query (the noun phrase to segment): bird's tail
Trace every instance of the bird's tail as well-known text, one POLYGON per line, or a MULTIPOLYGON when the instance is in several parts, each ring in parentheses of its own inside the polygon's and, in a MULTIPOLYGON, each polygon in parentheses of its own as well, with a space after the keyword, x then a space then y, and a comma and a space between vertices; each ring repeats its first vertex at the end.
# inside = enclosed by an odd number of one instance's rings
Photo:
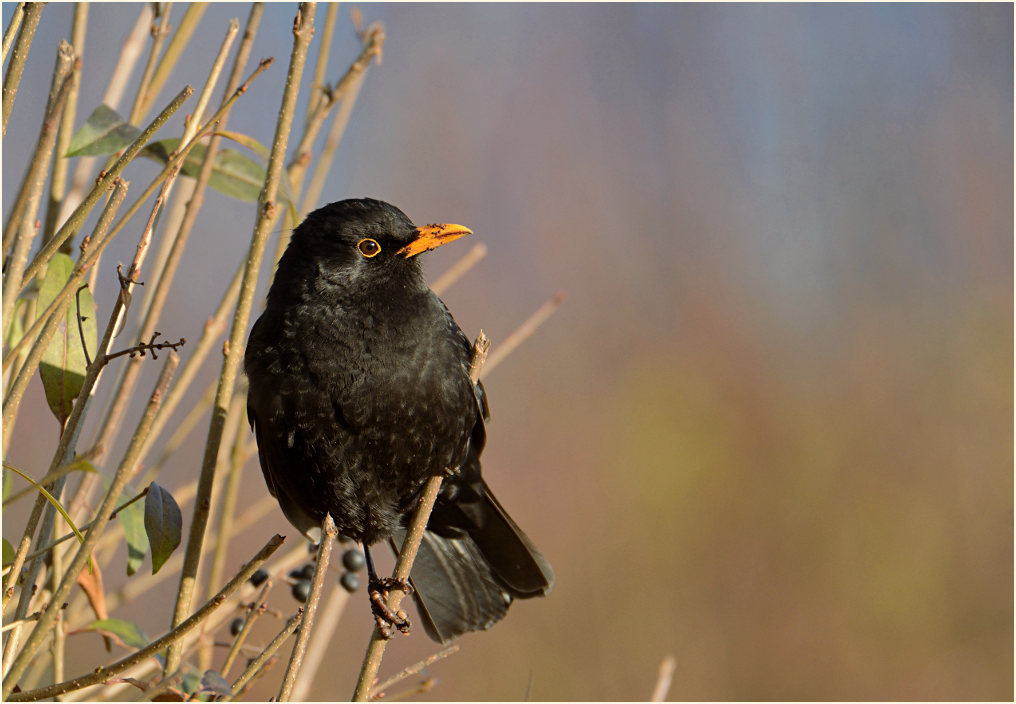
MULTIPOLYGON (((413 596, 428 636, 438 642, 445 643, 467 632, 486 629, 504 617, 513 599, 541 596, 550 592, 554 582, 553 570, 531 541, 504 510, 488 488, 484 487, 482 499, 470 504, 468 528, 457 520, 455 529, 442 524, 440 506, 432 516, 411 571, 411 582, 415 590, 413 596)), ((390 543, 395 550, 405 539, 405 530, 398 530, 390 543)))

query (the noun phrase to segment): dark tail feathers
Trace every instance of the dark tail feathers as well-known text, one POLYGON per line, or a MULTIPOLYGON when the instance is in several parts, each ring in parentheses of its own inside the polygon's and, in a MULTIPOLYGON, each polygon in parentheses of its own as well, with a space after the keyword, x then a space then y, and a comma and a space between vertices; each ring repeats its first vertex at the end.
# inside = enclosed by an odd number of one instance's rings
MULTIPOLYGON (((488 489, 484 488, 483 500, 472 506, 470 526, 460 530, 449 530, 444 526, 434 526, 434 516, 424 536, 411 573, 415 600, 426 632, 431 639, 443 644, 467 632, 486 629, 504 617, 513 599, 541 596, 550 592, 554 582, 553 570, 530 540, 504 510, 488 489)), ((405 539, 405 530, 398 530, 390 543, 396 551, 405 539)))

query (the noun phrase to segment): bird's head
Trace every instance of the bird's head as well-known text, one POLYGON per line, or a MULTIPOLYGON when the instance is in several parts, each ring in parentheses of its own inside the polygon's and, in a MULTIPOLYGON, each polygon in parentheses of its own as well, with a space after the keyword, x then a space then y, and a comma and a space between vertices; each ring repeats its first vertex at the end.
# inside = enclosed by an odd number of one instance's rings
POLYGON ((280 265, 280 271, 298 262, 305 266, 312 266, 314 271, 303 271, 301 275, 319 277, 326 285, 361 286, 397 281, 401 283, 423 279, 417 255, 472 233, 468 228, 453 224, 414 225, 402 211, 386 202, 370 199, 349 199, 330 204, 313 212, 294 230, 289 248, 280 265))

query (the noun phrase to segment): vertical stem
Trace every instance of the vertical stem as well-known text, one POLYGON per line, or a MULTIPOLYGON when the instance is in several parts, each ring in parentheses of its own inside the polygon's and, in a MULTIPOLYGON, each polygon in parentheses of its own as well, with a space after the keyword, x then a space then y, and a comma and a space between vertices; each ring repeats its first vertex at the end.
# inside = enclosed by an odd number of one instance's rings
MULTIPOLYGON (((109 170, 105 172, 92 189, 54 236, 37 254, 25 270, 22 286, 26 284, 40 272, 42 268, 56 252, 66 239, 72 236, 81 225, 90 211, 127 165, 141 150, 158 130, 194 91, 190 86, 186 86, 148 126, 120 157, 109 170)), ((120 230, 118 225, 113 231, 120 230)))
MULTIPOLYGON (((443 479, 440 474, 429 478, 422 491, 417 508, 411 520, 404 543, 399 552, 393 575, 393 580, 404 581, 408 579, 431 512, 439 492, 443 479)), ((376 625, 367 649, 353 696, 353 701, 366 701, 369 697, 388 641, 376 625)), ((490 342, 482 329, 474 344, 473 355, 469 372, 472 380, 475 384, 486 361, 490 346, 490 342)), ((393 611, 397 610, 405 593, 400 589, 396 589, 388 596, 388 605, 393 611)))
POLYGON ((325 78, 332 39, 340 3, 334 2, 327 3, 327 9, 320 40, 317 59, 309 96, 306 119, 308 121, 319 105, 324 95, 325 87, 325 78))
MULTIPOLYGON (((29 164, 13 205, 10 209, 6 222, 3 243, 6 252, 25 217, 24 212, 29 197, 39 173, 46 174, 45 166, 36 163, 37 153, 29 164)), ((48 120, 63 82, 74 66, 75 56, 71 46, 62 40, 58 46, 57 56, 47 101, 43 114, 43 118, 48 120)), ((57 133, 63 120, 58 120, 53 130, 57 133)), ((34 215, 29 215, 28 219, 34 220, 34 215)))
POLYGON ((29 50, 40 19, 42 8, 45 3, 25 3, 23 21, 15 44, 13 49, 2 89, 2 133, 5 137, 7 124, 22 75, 29 50))
MULTIPOLYGON (((139 15, 131 31, 123 41, 118 60, 110 78, 106 91, 102 98, 102 102, 114 109, 119 110, 123 94, 143 45, 152 12, 152 4, 145 3, 141 6, 139 15)), ((57 223, 64 223, 81 201, 84 191, 95 178, 91 176, 96 157, 80 157, 78 161, 71 179, 70 189, 64 199, 57 219, 57 223)), ((90 282, 90 288, 94 289, 93 282, 90 282)))
POLYGON ((316 675, 321 664, 332 657, 332 652, 329 647, 331 639, 337 632, 336 628, 351 594, 342 587, 333 586, 317 618, 329 627, 315 628, 303 659, 302 675, 296 682, 292 692, 292 700, 297 701, 307 701, 310 689, 316 680, 316 675))
POLYGON ((99 538, 109 521, 109 517, 138 460, 142 441, 149 430, 156 411, 177 366, 179 359, 175 352, 169 352, 157 383, 122 461, 117 469, 110 487, 98 511, 96 518, 71 562, 65 575, 46 608, 42 612, 31 634, 3 680, 2 693, 3 698, 8 698, 21 676, 30 664, 35 653, 48 635, 60 610, 60 606, 66 599, 75 583, 76 577, 84 567, 99 538))
MULTIPOLYGON (((305 213, 319 200, 325 179, 330 172, 332 162, 359 94, 370 61, 363 62, 363 52, 361 56, 339 82, 334 89, 338 98, 341 94, 342 103, 336 110, 335 116, 317 165, 302 199, 300 213, 305 213)), ((371 54, 380 57, 385 37, 383 30, 378 26, 366 33, 364 43, 371 54)))
POLYGON ((232 695, 230 699, 237 696, 247 684, 260 670, 285 641, 300 625, 302 614, 301 612, 289 619, 284 627, 269 644, 248 666, 232 685, 232 695))
POLYGON ((2 57, 0 61, 5 62, 7 55, 20 26, 24 16, 24 2, 19 2, 4 33, 2 43, 2 57))
MULTIPOLYGON (((49 241, 55 233, 59 217, 64 201, 69 160, 65 157, 73 135, 81 76, 81 71, 75 71, 72 75, 72 85, 62 113, 54 156, 49 198, 43 230, 43 242, 49 241)), ((75 4, 71 35, 71 43, 74 56, 80 59, 83 56, 89 7, 88 3, 80 2, 75 4)), ((69 240, 62 249, 66 253, 70 252, 69 240)))
POLYGON ((190 39, 196 27, 207 8, 208 2, 187 3, 185 15, 180 21, 179 25, 157 65, 143 93, 139 93, 141 103, 139 116, 143 116, 148 110, 158 94, 190 39))
MULTIPOLYGON (((36 148, 25 180, 26 198, 19 222, 13 225, 18 228, 18 234, 6 266, 3 289, 2 320, 9 320, 17 296, 20 291, 29 250, 38 230, 36 218, 46 179, 46 174, 55 142, 59 124, 59 116, 71 86, 70 76, 65 74, 61 79, 59 89, 47 107, 36 148)), ((69 54, 70 46, 65 44, 61 48, 61 55, 69 54)), ((60 64, 70 57, 64 56, 58 60, 58 76, 60 64)), ((66 70, 72 69, 68 59, 66 70)))
MULTIPOLYGON (((176 231, 171 247, 170 258, 164 263, 166 267, 161 274, 155 273, 155 283, 145 288, 152 296, 149 307, 143 315, 138 337, 143 340, 149 339, 156 329, 157 321, 161 315, 182 249, 187 240, 187 232, 181 229, 176 231)), ((110 405, 101 427, 97 443, 107 447, 112 446, 120 426, 120 418, 133 395, 133 389, 141 370, 143 360, 140 356, 129 359, 121 370, 110 405)), ((231 23, 187 127, 184 131, 180 144, 184 145, 191 141, 199 128, 203 110, 210 97, 238 28, 235 23, 231 23)), ((163 197, 168 198, 175 181, 170 179, 163 188, 163 197)), ((198 183, 199 187, 207 182, 211 169, 203 169, 204 181, 198 183)), ((93 487, 96 477, 84 480, 83 486, 93 487)), ((225 99, 236 89, 233 85, 233 91, 227 91, 225 99)))
POLYGON ((125 197, 127 186, 122 180, 117 185, 101 215, 95 229, 91 246, 79 258, 67 282, 47 309, 41 313, 38 319, 44 321, 29 353, 17 374, 11 389, 3 403, 4 447, 8 444, 20 401, 51 340, 64 320, 66 311, 72 302, 77 288, 97 256, 113 237, 107 232, 117 210, 125 197))
POLYGON ((169 31, 169 18, 173 3, 169 2, 163 7, 161 20, 157 24, 153 23, 151 32, 153 39, 149 54, 128 120, 132 124, 137 124, 144 115, 147 91, 158 59, 158 55, 169 31))
MULTIPOLYGON (((227 484, 213 503, 218 509, 216 538, 207 583, 207 591, 209 597, 214 593, 224 574, 230 536, 229 527, 233 521, 242 468, 241 451, 243 439, 248 431, 245 427, 245 412, 246 388, 240 388, 234 395, 229 411, 224 436, 233 439, 230 449, 229 471, 227 477, 227 484)), ((199 650, 198 665, 200 670, 204 671, 211 667, 213 643, 209 639, 199 650)))
MULTIPOLYGON (((308 48, 313 35, 315 3, 301 3, 293 28, 294 40, 289 69, 263 188, 259 198, 257 217, 233 323, 221 371, 200 474, 197 495, 189 533, 173 619, 174 626, 182 622, 191 608, 209 510, 217 457, 222 438, 228 404, 233 392, 244 348, 244 341, 264 252, 276 210, 276 198, 308 48)), ((182 657, 181 645, 177 642, 169 649, 164 669, 167 674, 179 668, 182 657)))
POLYGON ((326 513, 322 526, 322 539, 319 547, 314 575, 312 579, 310 592, 303 615, 303 621, 276 701, 290 701, 294 685, 301 669, 305 652, 312 633, 314 620, 321 594, 324 581, 327 576, 330 558, 337 536, 337 529, 331 515, 326 513))

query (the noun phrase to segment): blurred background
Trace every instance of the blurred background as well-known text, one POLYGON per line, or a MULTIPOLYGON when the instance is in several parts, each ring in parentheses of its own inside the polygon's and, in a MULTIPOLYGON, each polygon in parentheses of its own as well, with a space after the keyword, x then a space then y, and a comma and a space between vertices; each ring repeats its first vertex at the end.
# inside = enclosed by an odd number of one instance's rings
MULTIPOLYGON (((670 699, 1013 699, 1013 8, 1011 4, 859 5, 416 4, 362 5, 364 22, 382 21, 387 35, 382 64, 370 68, 320 203, 364 195, 389 200, 416 222, 452 221, 470 226, 489 254, 443 297, 468 335, 485 328, 495 345, 558 290, 568 299, 536 335, 485 378, 492 414, 484 466, 491 487, 554 565, 558 583, 549 598, 518 603, 495 629, 461 639, 461 651, 428 669, 439 682, 423 699, 630 700, 650 697, 662 658, 676 658, 670 699)), ((255 207, 210 190, 160 329, 169 338, 196 339, 250 242, 255 207)), ((43 13, 3 146, 3 210, 6 218, 36 137, 59 39, 69 37, 73 5, 52 3, 43 13)), ((277 58, 230 117, 229 128, 270 144, 292 42, 293 4, 268 4, 251 58, 277 58)), ((77 123, 95 107, 141 5, 96 3, 91 9, 77 123)), ((346 699, 353 687, 371 624, 362 590, 340 621, 311 699, 346 699)), ((201 86, 230 17, 247 18, 247 4, 212 4, 156 105, 164 105, 186 82, 201 86)), ((8 461, 42 476, 59 429, 33 381, 8 461)), ((101 318, 116 296, 115 261, 130 262, 144 215, 124 230, 105 257, 95 296, 101 318)), ((165 632, 175 578, 116 613, 155 635, 165 632)), ((207 424, 204 420, 159 480, 170 488, 197 476, 207 424)), ((298 537, 277 510, 234 544, 233 570, 275 531, 298 537)), ((360 50, 343 4, 327 76, 334 83, 360 50)), ((389 645, 383 677, 438 649, 417 632, 389 645)), ((68 674, 95 667, 99 637, 83 633, 69 652, 68 674)), ((431 278, 445 270, 472 245, 464 242, 429 255, 431 278)), ((248 463, 241 503, 266 495, 255 459, 248 463)), ((132 201, 158 170, 147 163, 131 167, 132 201)), ((20 535, 26 501, 4 514, 4 534, 20 535)), ((273 696, 281 671, 265 677, 251 697, 273 696)), ((221 362, 213 354, 194 389, 215 379, 221 362)), ((146 366, 137 410, 159 370, 146 366)), ((276 608, 296 609, 286 590, 275 590, 276 608)), ((106 571, 107 589, 125 580, 120 567, 106 571)), ((178 136, 183 121, 174 117, 164 136, 178 136)), ((267 642, 277 623, 250 636, 267 642)), ((14 5, 3 3, 5 28, 14 5)))

